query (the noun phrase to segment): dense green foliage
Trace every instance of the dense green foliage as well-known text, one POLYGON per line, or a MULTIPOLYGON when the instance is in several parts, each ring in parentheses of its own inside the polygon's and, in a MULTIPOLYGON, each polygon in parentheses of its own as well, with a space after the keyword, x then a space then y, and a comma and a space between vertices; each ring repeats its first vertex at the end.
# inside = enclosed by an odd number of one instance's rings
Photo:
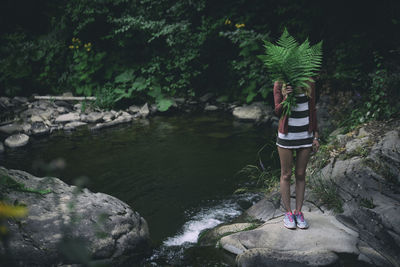
MULTIPOLYGON (((354 12, 360 3, 345 1, 326 2, 313 0, 289 1, 217 1, 201 0, 197 1, 147 0, 75 0, 47 1, 5 0, 0 5, 1 24, 0 47, 0 85, 1 95, 58 94, 69 90, 78 95, 101 95, 108 99, 99 101, 109 106, 112 101, 155 102, 165 111, 172 104, 171 97, 189 97, 211 92, 222 101, 235 100, 250 102, 254 100, 270 99, 272 86, 265 67, 256 57, 263 52, 263 40, 274 41, 286 26, 297 40, 305 40, 308 36, 312 42, 323 39, 324 60, 320 77, 323 83, 337 90, 356 90, 364 93, 373 85, 369 75, 375 72, 374 51, 382 55, 382 64, 394 64, 400 55, 398 31, 400 23, 396 16, 398 9, 394 1, 384 1, 380 3, 362 3, 364 12, 354 12), (104 93, 109 89, 115 93, 104 93)), ((391 68, 388 76, 399 73, 397 69, 391 68)))

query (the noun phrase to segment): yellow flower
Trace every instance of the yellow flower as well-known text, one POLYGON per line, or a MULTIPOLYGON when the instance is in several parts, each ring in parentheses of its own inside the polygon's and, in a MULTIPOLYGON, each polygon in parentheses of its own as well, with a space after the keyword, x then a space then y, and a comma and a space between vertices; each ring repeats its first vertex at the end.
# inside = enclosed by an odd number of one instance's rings
POLYGON ((69 47, 70 49, 74 49, 74 45, 70 45, 69 47))
POLYGON ((7 234, 8 230, 4 225, 1 225, 0 228, 0 235, 4 235, 7 234))
POLYGON ((78 45, 74 47, 77 49, 80 47, 78 45))
POLYGON ((225 21, 225 25, 227 25, 231 24, 231 20, 227 19, 225 21))
POLYGON ((0 218, 3 217, 24 217, 27 213, 27 208, 24 206, 20 206, 8 205, 4 203, 0 202, 0 218))
POLYGON ((88 52, 92 50, 91 49, 90 47, 86 49, 88 52))
POLYGON ((240 28, 241 28, 245 26, 245 24, 235 24, 235 27, 239 29, 240 28))

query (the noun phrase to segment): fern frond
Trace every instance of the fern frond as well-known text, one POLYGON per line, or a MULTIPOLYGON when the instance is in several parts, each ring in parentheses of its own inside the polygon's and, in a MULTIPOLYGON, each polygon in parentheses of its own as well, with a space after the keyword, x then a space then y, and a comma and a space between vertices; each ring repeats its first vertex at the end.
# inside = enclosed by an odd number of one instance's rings
MULTIPOLYGON (((322 41, 312 46, 307 38, 301 45, 289 33, 286 28, 277 42, 277 45, 264 40, 265 55, 260 55, 259 57, 264 63, 273 82, 277 80, 291 85, 295 90, 299 88, 310 88, 310 82, 314 82, 312 78, 320 70, 322 62, 322 41)), ((295 104, 291 98, 290 101, 284 102, 283 106, 285 110, 284 114, 290 114, 290 107, 295 104)))

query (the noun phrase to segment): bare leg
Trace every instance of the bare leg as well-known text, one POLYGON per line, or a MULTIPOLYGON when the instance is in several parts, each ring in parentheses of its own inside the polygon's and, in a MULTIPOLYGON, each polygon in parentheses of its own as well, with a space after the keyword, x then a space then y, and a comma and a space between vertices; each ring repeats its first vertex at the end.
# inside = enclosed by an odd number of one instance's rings
POLYGON ((307 147, 305 148, 300 148, 296 150, 296 165, 295 169, 296 185, 296 211, 301 211, 302 206, 303 204, 305 188, 305 183, 306 169, 308 161, 310 156, 311 148, 307 147))
POLYGON ((280 158, 281 172, 280 183, 280 187, 281 197, 285 208, 287 212, 291 212, 290 201, 290 183, 292 171, 293 155, 293 154, 292 150, 288 149, 282 148, 278 146, 278 151, 280 158))

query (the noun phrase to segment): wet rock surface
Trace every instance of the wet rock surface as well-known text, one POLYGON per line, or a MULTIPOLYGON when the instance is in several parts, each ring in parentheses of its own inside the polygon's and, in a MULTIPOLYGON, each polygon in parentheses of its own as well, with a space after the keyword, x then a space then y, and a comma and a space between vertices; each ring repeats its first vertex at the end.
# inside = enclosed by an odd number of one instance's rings
POLYGON ((28 216, 18 219, 8 220, 7 227, 11 234, 8 240, 8 250, 0 243, 0 253, 8 255, 9 266, 52 266, 65 264, 84 263, 83 258, 95 261, 119 266, 140 259, 149 252, 149 230, 146 222, 141 216, 125 203, 112 196, 101 193, 94 193, 86 189, 81 190, 75 186, 69 186, 57 178, 51 177, 45 177, 41 178, 33 176, 23 171, 10 170, 0 167, 0 175, 9 177, 28 188, 36 190, 48 190, 48 193, 42 194, 32 192, 9 190, 3 193, 10 203, 18 203, 26 205, 28 212, 28 216))

